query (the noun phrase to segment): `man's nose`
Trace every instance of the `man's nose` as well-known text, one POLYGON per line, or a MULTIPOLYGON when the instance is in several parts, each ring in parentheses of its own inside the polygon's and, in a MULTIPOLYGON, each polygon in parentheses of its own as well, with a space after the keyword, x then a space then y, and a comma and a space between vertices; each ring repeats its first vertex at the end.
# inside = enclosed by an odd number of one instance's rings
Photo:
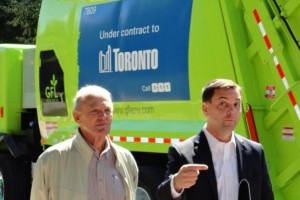
POLYGON ((98 111, 98 115, 96 116, 101 117, 106 116, 106 113, 103 111, 98 111))
POLYGON ((237 106, 233 105, 228 105, 227 108, 227 113, 230 114, 234 112, 240 111, 239 110, 239 108, 237 106))
POLYGON ((227 107, 227 111, 226 109, 227 113, 231 113, 229 114, 239 112, 241 111, 241 107, 236 105, 228 105, 227 107))
POLYGON ((99 111, 97 116, 101 118, 108 117, 109 115, 110 114, 105 111, 99 111))
POLYGON ((235 109, 234 105, 232 105, 228 104, 227 107, 227 111, 231 111, 235 110, 235 109))

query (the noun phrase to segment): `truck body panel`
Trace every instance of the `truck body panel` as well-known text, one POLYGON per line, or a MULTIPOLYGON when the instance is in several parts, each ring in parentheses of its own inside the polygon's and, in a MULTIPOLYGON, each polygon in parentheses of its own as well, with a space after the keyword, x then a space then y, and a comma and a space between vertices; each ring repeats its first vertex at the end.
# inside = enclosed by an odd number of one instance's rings
MULTIPOLYGON (((4 44, 0 44, 0 83, 1 87, 0 100, 0 132, 4 134, 20 134, 21 126, 21 112, 23 108, 23 65, 27 66, 34 70, 34 59, 32 59, 35 47, 34 45, 4 44), (25 63, 30 61, 32 63, 25 63)), ((30 95, 31 100, 35 100, 35 92, 30 95)), ((33 75, 31 80, 34 81, 33 75)))

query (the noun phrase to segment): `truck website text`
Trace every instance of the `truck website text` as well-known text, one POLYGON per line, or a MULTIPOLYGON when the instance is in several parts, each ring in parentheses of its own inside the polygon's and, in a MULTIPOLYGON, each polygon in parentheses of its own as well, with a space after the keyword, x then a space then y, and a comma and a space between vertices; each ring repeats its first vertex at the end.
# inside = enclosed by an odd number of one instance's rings
POLYGON ((120 108, 122 107, 120 107, 114 108, 114 112, 112 113, 117 114, 119 114, 127 116, 130 115, 135 115, 148 114, 152 114, 156 111, 154 111, 154 107, 150 106, 143 107, 139 107, 129 106, 129 105, 125 107, 120 108))

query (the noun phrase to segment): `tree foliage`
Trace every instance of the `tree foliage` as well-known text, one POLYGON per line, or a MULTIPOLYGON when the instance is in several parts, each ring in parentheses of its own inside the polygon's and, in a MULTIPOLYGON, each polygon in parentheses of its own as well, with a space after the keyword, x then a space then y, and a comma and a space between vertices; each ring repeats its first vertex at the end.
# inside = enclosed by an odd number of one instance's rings
POLYGON ((1 0, 0 3, 0 43, 15 43, 30 44, 34 44, 36 35, 37 25, 40 7, 41 5, 41 0, 1 0))

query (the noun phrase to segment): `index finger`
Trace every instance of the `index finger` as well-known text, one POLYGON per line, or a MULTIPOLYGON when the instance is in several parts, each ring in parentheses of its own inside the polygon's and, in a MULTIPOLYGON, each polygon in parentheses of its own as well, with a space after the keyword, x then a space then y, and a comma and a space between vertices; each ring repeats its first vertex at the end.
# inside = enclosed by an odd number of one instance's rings
POLYGON ((207 170, 208 168, 208 166, 204 164, 186 164, 185 167, 191 170, 207 170))

